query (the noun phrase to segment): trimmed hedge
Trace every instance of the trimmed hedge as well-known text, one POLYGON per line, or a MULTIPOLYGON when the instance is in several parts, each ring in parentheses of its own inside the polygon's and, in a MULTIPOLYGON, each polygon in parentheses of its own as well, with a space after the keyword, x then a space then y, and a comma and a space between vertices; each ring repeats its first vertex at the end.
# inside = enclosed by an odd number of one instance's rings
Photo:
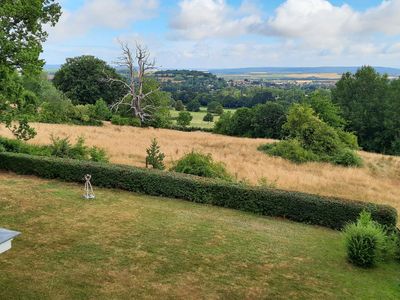
POLYGON ((361 211, 365 209, 371 212, 373 219, 386 226, 396 226, 397 220, 397 213, 395 209, 389 206, 368 203, 320 196, 303 193, 256 187, 251 187, 219 180, 209 179, 190 175, 144 169, 127 166, 106 164, 48 157, 43 157, 3 152, 0 156, 0 169, 12 171, 21 174, 35 175, 47 178, 56 178, 76 182, 83 182, 83 176, 88 173, 92 175, 92 183, 97 186, 120 189, 153 195, 184 199, 190 201, 241 210, 263 215, 281 217, 300 222, 324 226, 336 229, 340 229, 349 222, 355 222, 361 211))

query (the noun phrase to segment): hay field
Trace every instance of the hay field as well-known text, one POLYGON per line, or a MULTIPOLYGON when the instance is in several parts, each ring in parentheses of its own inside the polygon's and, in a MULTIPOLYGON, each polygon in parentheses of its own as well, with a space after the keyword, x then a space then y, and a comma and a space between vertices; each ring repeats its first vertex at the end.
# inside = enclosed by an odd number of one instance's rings
MULTIPOLYGON (((258 151, 257 147, 261 144, 272 141, 265 139, 258 139, 238 138, 199 132, 184 132, 162 129, 124 127, 106 124, 102 127, 44 124, 36 123, 32 126, 37 129, 39 135, 30 143, 49 144, 51 134, 62 137, 69 136, 73 141, 79 136, 85 136, 88 145, 96 145, 106 149, 113 163, 128 164, 143 167, 147 148, 152 138, 157 138, 162 150, 166 155, 166 162, 168 167, 187 152, 194 150, 212 154, 215 160, 224 162, 231 173, 239 179, 247 181, 252 184, 258 184, 263 181, 282 189, 300 191, 330 196, 335 196, 392 205, 400 211, 400 157, 393 157, 363 152, 360 153, 366 163, 364 168, 348 168, 319 163, 309 163, 301 165, 294 164, 280 158, 270 157, 258 151)), ((6 128, 0 127, 0 135, 12 137, 6 128)))

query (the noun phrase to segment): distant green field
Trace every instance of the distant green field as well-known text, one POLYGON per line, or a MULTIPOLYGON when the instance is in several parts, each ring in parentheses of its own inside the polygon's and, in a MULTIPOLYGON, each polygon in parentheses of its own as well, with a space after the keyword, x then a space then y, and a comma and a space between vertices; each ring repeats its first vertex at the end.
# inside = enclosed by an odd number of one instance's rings
MULTIPOLYGON (((203 121, 204 116, 207 114, 207 108, 205 107, 201 107, 201 111, 199 112, 190 112, 193 117, 190 126, 194 127, 209 128, 213 128, 213 127, 215 123, 219 118, 219 116, 214 114, 214 121, 212 122, 207 122, 203 121)), ((172 118, 176 118, 179 114, 179 111, 172 109, 170 112, 172 118)), ((235 109, 224 109, 224 112, 230 111, 234 113, 235 109)), ((176 120, 173 120, 173 124, 176 124, 176 120)))

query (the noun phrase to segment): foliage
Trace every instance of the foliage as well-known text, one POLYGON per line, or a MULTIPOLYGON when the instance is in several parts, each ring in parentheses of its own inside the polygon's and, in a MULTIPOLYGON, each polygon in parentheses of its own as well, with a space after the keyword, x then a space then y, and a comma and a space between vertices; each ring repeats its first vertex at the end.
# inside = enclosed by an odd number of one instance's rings
POLYGON ((183 102, 181 100, 177 100, 175 104, 175 106, 174 106, 176 111, 183 111, 185 108, 183 102))
POLYGON ((362 211, 359 218, 356 223, 349 224, 344 229, 344 234, 348 260, 355 265, 366 268, 374 266, 382 257, 387 238, 382 225, 372 220, 371 213, 364 211, 362 211))
POLYGON ((109 104, 124 95, 124 85, 118 82, 111 83, 106 80, 107 76, 119 80, 123 78, 116 73, 115 69, 111 67, 104 61, 93 56, 87 55, 76 57, 68 58, 58 71, 54 74, 53 84, 74 102, 78 104, 93 104, 100 98, 104 99, 109 104))
POLYGON ((284 140, 278 143, 266 144, 259 147, 258 150, 262 151, 270 155, 274 156, 278 156, 296 163, 304 163, 312 161, 318 161, 318 156, 311 151, 304 149, 301 144, 297 139, 291 139, 289 140, 284 140))
POLYGON ((222 114, 220 118, 216 123, 214 129, 216 133, 236 136, 268 138, 283 138, 282 126, 286 119, 286 110, 282 104, 274 102, 269 102, 265 104, 259 104, 252 108, 247 108, 245 107, 237 109, 233 114, 222 114))
POLYGON ((52 143, 49 147, 51 151, 51 156, 63 158, 70 158, 80 160, 90 160, 98 162, 108 162, 108 158, 105 150, 97 147, 88 147, 85 145, 85 141, 83 137, 79 137, 74 145, 71 144, 68 137, 62 138, 56 137, 52 135, 51 138, 52 143))
POLYGON ((107 104, 107 103, 101 98, 97 100, 94 106, 94 117, 99 120, 109 121, 112 117, 112 113, 107 104))
POLYGON ((387 75, 381 75, 375 71, 373 67, 364 66, 358 70, 355 74, 347 73, 343 75, 340 81, 338 81, 332 92, 332 100, 342 108, 343 114, 348 123, 345 129, 356 133, 361 147, 366 150, 388 154, 400 154, 400 118, 398 117, 400 113, 400 79, 390 80, 387 75))
POLYGON ((275 189, 268 189, 237 184, 215 179, 201 178, 190 175, 131 167, 61 159, 52 157, 44 157, 2 152, 0 156, 0 169, 12 171, 17 173, 35 175, 47 178, 60 178, 68 181, 81 182, 83 174, 91 174, 94 185, 121 189, 153 195, 184 199, 191 201, 246 211, 264 215, 282 217, 296 221, 324 226, 336 229, 340 229, 349 222, 355 221, 362 210, 370 211, 374 220, 389 227, 395 226, 397 222, 397 213, 395 209, 388 206, 372 204, 344 199, 326 197, 291 191, 286 191, 275 189))
POLYGON ((7 125, 7 126, 18 140, 22 140, 26 141, 31 139, 35 137, 37 133, 35 129, 29 126, 27 118, 23 118, 23 119, 19 121, 19 126, 8 124, 7 125))
POLYGON ((184 127, 190 125, 190 123, 193 118, 193 117, 190 113, 185 111, 181 111, 178 116, 177 119, 177 124, 184 127))
POLYGON ((308 97, 306 97, 304 103, 308 104, 316 113, 319 118, 326 123, 331 126, 335 128, 343 128, 346 124, 346 120, 342 117, 342 113, 340 107, 336 104, 332 102, 330 93, 326 91, 322 90, 317 90, 308 97))
POLYGON ((160 147, 158 144, 157 140, 154 138, 149 148, 146 149, 147 156, 146 157, 146 168, 148 168, 148 166, 152 166, 152 168, 161 170, 165 169, 165 165, 164 165, 163 161, 165 157, 165 154, 160 151, 160 147))
POLYGON ((362 159, 348 145, 349 133, 344 134, 339 130, 332 127, 322 121, 308 104, 295 104, 290 108, 286 123, 282 126, 289 139, 280 143, 267 146, 263 150, 270 155, 281 156, 298 163, 309 161, 322 161, 340 164, 346 166, 362 166, 362 159))
POLYGON ((200 106, 201 108, 200 102, 197 100, 195 99, 191 101, 186 105, 186 109, 189 111, 194 112, 199 112, 200 110, 200 106))
POLYGON ((203 177, 223 179, 223 180, 232 181, 232 177, 226 170, 224 164, 218 162, 214 162, 210 154, 206 155, 201 153, 192 151, 177 161, 171 169, 171 171, 188 174, 195 175, 203 177))
POLYGON ((6 152, 27 154, 41 156, 51 156, 51 151, 49 147, 47 146, 32 145, 22 141, 22 140, 13 139, 9 139, 4 137, 0 137, 0 147, 6 152))
POLYGON ((207 113, 205 116, 204 114, 203 121, 208 122, 213 122, 214 117, 211 113, 207 113))
POLYGON ((57 22, 61 14, 60 5, 53 0, 18 1, 10 0, 2 0, 0 8, 0 66, 4 66, 10 70, 20 69, 25 73, 34 73, 40 71, 43 65, 43 60, 39 60, 39 56, 42 51, 42 43, 47 39, 47 34, 44 27, 49 25, 54 26, 57 22))
POLYGON ((282 104, 275 102, 268 102, 262 105, 260 104, 254 107, 252 117, 251 124, 252 132, 251 137, 257 137, 279 139, 283 137, 282 127, 286 120, 286 110, 282 104))
POLYGON ((128 117, 123 117, 119 115, 114 114, 111 119, 111 123, 115 125, 127 126, 127 125, 136 127, 140 127, 141 125, 140 119, 136 118, 128 117))

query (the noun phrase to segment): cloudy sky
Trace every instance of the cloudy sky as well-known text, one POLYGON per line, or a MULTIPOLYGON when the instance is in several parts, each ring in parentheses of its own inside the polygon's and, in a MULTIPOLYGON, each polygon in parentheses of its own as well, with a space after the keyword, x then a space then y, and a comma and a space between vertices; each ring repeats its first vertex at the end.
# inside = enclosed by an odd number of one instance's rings
POLYGON ((112 63, 119 55, 118 39, 134 44, 136 40, 148 46, 156 60, 158 65, 164 68, 196 68, 200 69, 269 66, 357 66, 367 64, 377 66, 400 67, 400 0, 285 0, 183 0, 179 1, 167 0, 61 0, 63 14, 57 26, 48 30, 49 38, 44 47, 43 58, 50 64, 59 64, 64 62, 65 58, 86 54, 92 54, 112 63))

